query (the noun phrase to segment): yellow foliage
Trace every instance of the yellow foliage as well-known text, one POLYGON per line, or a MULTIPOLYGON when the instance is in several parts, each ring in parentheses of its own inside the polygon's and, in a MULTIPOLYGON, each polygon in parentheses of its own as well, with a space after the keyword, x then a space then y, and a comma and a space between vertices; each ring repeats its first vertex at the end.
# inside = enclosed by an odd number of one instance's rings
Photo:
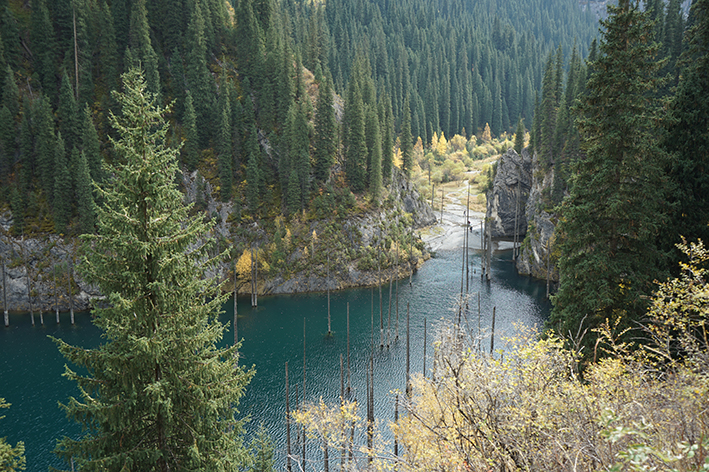
POLYGON ((481 139, 486 142, 491 140, 492 139, 491 132, 488 122, 487 124, 486 122, 485 126, 481 139))
POLYGON ((435 151, 437 149, 438 145, 438 139, 437 132, 434 132, 431 139, 431 149, 435 151))
POLYGON ((251 279, 251 253, 250 249, 246 249, 242 254, 237 261, 236 266, 237 275, 241 279, 251 279))
MULTIPOLYGON (((709 348, 706 325, 709 318, 709 286, 705 264, 709 259, 709 253, 701 243, 679 246, 689 257, 689 263, 682 263, 683 276, 663 283, 653 300, 648 331, 655 343, 639 348, 618 341, 621 335, 607 321, 598 330, 599 346, 612 355, 586 367, 582 379, 577 368, 581 353, 568 349, 563 340, 548 332, 543 339, 534 329, 518 328, 518 334, 504 339, 505 347, 493 356, 482 351, 484 336, 466 331, 466 327, 442 322, 434 348, 434 369, 430 377, 413 375, 411 397, 403 401, 404 410, 397 423, 389 425, 399 445, 399 457, 395 457, 374 431, 374 447, 360 449, 372 462, 369 470, 428 471, 648 471, 652 470, 709 471, 709 348)), ((347 433, 358 429, 357 438, 367 433, 352 404, 328 406, 321 401, 293 415, 311 434, 330 446, 352 449, 347 433)), ((357 466, 348 462, 347 471, 357 466)), ((365 464, 365 456, 357 464, 365 464)))
POLYGON ((448 145, 447 141, 443 132, 441 132, 441 134, 438 140, 437 144, 434 149, 440 155, 444 155, 447 153, 448 145))
POLYGON ((450 145, 454 151, 464 151, 466 148, 467 141, 465 137, 457 134, 450 140, 450 145))

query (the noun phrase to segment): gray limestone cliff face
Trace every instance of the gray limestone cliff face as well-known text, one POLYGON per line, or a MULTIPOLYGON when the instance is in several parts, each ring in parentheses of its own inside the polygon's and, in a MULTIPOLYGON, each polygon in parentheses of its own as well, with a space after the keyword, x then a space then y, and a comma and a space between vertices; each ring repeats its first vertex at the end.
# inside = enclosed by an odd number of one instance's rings
POLYGON ((514 149, 510 149, 499 158, 492 189, 487 192, 487 211, 486 215, 493 239, 514 239, 516 227, 520 242, 526 233, 527 225, 527 216, 525 210, 532 183, 532 160, 527 149, 523 149, 521 157, 514 149))
MULTIPOLYGON (((547 172, 533 172, 532 183, 525 210, 525 215, 528 222, 527 234, 522 243, 519 256, 516 263, 518 274, 527 275, 541 279, 546 279, 548 275, 551 281, 558 281, 558 272, 553 255, 554 251, 554 235, 557 218, 555 214, 544 211, 543 193, 551 191, 554 179, 554 172, 553 168, 547 172)), ((534 155, 532 169, 538 169, 537 160, 537 154, 534 155)))

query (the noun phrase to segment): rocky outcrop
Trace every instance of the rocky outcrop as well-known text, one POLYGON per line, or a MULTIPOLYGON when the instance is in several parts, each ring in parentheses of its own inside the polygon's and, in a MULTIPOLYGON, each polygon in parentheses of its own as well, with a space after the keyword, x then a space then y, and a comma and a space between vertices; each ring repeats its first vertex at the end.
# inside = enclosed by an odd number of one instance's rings
MULTIPOLYGON (((377 210, 356 214, 343 221, 313 220, 304 224, 308 234, 326 234, 325 227, 335 225, 341 243, 337 253, 347 255, 337 258, 334 253, 328 276, 327 264, 322 260, 310 265, 302 248, 295 247, 287 257, 289 265, 300 268, 287 274, 259 274, 258 293, 263 294, 296 293, 342 289, 352 287, 377 285, 379 279, 404 278, 414 271, 429 257, 421 242, 418 249, 402 246, 398 268, 393 262, 391 239, 388 230, 401 232, 413 222, 414 229, 436 223, 435 215, 416 189, 396 168, 386 198, 377 210), (372 262, 376 253, 373 247, 380 239, 389 241, 389 263, 378 272, 372 262)), ((75 311, 88 310, 92 299, 102 298, 100 293, 82 280, 75 270, 78 260, 78 241, 53 235, 31 238, 15 238, 8 235, 13 221, 10 211, 0 215, 0 261, 5 267, 4 287, 8 311, 53 311, 57 306, 60 311, 68 311, 72 305, 75 311)), ((213 188, 196 172, 184 174, 182 183, 186 203, 194 203, 200 213, 212 218, 215 224, 211 237, 217 238, 221 250, 225 249, 224 244, 247 246, 245 241, 239 239, 247 232, 251 241, 263 248, 273 244, 273 236, 257 222, 234 224, 233 219, 234 206, 230 203, 218 202, 212 198, 213 188)), ((227 261, 211 269, 207 275, 229 280, 234 268, 233 261, 227 261)), ((3 310, 2 276, 0 271, 0 304, 3 310)), ((224 288, 231 290, 229 282, 224 288)), ((242 288, 248 291, 249 283, 242 288)), ((319 250, 326 250, 326 243, 319 250)))
POLYGON ((509 149, 498 161, 492 189, 487 192, 487 211, 486 216, 493 239, 514 239, 516 227, 520 241, 525 236, 527 225, 527 217, 525 210, 532 183, 532 160, 527 150, 523 149, 521 157, 514 149, 509 149))
POLYGON ((398 168, 394 168, 392 175, 392 184, 390 187, 390 193, 396 200, 400 202, 404 211, 412 215, 414 228, 419 228, 429 226, 434 224, 438 221, 432 209, 425 199, 421 197, 416 186, 410 181, 406 179, 398 168))
POLYGON ((0 238, 0 306, 10 311, 41 311, 46 312, 56 310, 67 311, 71 308, 78 311, 87 310, 91 299, 101 297, 95 288, 83 282, 74 269, 77 258, 77 250, 75 241, 64 240, 54 235, 41 238, 14 238, 7 236, 7 232, 12 225, 11 215, 6 213, 0 216, 0 226, 4 233, 0 238), (4 266, 4 278, 1 267, 4 266))
MULTIPOLYGON (((533 172, 532 183, 525 210, 525 216, 528 223, 527 234, 522 244, 516 264, 518 273, 522 275, 529 275, 536 278, 546 279, 548 275, 551 281, 558 281, 558 271, 555 265, 554 250, 554 235, 557 216, 545 210, 545 206, 542 195, 550 193, 554 179, 554 171, 553 167, 547 172, 537 171, 533 172)), ((537 155, 534 155, 532 169, 539 169, 537 155)))

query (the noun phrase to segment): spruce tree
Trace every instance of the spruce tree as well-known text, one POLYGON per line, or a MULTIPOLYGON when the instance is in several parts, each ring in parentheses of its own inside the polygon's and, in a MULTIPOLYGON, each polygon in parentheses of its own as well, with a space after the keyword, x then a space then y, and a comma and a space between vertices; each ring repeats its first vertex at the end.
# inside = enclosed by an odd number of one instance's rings
POLYGON ((32 25, 30 37, 35 61, 34 68, 38 72, 44 93, 51 97, 56 97, 57 80, 56 79, 56 44, 54 34, 54 29, 51 21, 45 0, 35 0, 32 5, 32 25))
POLYGON ((372 190, 372 184, 377 185, 377 195, 380 190, 381 184, 381 129, 377 112, 372 106, 366 107, 365 125, 365 129, 367 152, 366 167, 367 189, 372 190))
POLYGON ((371 121, 373 140, 371 148, 368 145, 369 155, 369 162, 370 166, 368 174, 368 189, 373 200, 377 201, 381 193, 382 181, 382 144, 381 133, 378 119, 375 113, 373 111, 369 114, 372 115, 371 121))
POLYGON ((93 186, 85 151, 78 151, 75 147, 74 151, 76 155, 74 159, 77 163, 75 168, 74 183, 78 219, 80 232, 84 234, 93 232, 95 224, 95 204, 93 196, 93 186))
POLYGON ((524 136, 525 130, 522 118, 519 118, 515 134, 514 149, 520 156, 524 145, 524 136))
POLYGON ((257 139, 255 125, 252 125, 248 131, 247 140, 247 165, 246 170, 247 192, 247 202, 252 215, 257 215, 259 206, 259 200, 261 196, 262 176, 260 166, 260 159, 257 139))
POLYGON ((93 122, 91 110, 87 103, 84 109, 82 116, 81 133, 81 149, 84 153, 92 181, 101 182, 102 166, 103 159, 101 155, 100 146, 100 142, 93 122))
POLYGON ((382 141, 382 184, 387 185, 390 183, 393 164, 393 150, 394 144, 393 142, 394 128, 391 100, 387 94, 384 98, 384 121, 382 141))
POLYGON ((17 145, 16 144, 16 129, 15 122, 11 113, 5 105, 0 105, 0 178, 4 183, 9 176, 11 167, 14 163, 17 145))
POLYGON ((134 0, 132 4, 130 23, 130 48, 133 55, 140 63, 145 72, 145 76, 148 87, 151 92, 159 96, 161 87, 158 65, 158 57, 152 45, 150 34, 150 28, 147 17, 146 0, 134 0))
POLYGON ((182 162, 186 165, 188 170, 193 171, 197 166, 199 155, 199 137, 197 129, 196 115, 193 103, 193 98, 191 92, 187 90, 186 94, 185 105, 184 124, 185 144, 182 150, 182 162))
POLYGON ((345 171, 348 183, 352 191, 356 193, 364 191, 366 184, 366 171, 365 164, 367 153, 365 129, 365 124, 364 107, 359 88, 352 80, 345 110, 345 125, 347 129, 346 135, 347 143, 345 151, 345 171))
POLYGON ((205 37, 205 22, 199 1, 195 3, 185 40, 186 57, 185 62, 185 72, 187 85, 192 95, 196 116, 196 121, 200 147, 204 148, 208 147, 214 121, 214 81, 207 67, 207 45, 205 37))
POLYGON ((36 157, 40 180, 46 196, 50 199, 53 195, 55 174, 55 157, 56 137, 54 131, 54 121, 51 106, 46 95, 42 95, 36 100, 35 113, 35 124, 37 136, 36 143, 36 157))
POLYGON ((409 177, 413 166, 413 146, 411 132, 411 122, 410 113, 409 96, 407 95, 404 105, 400 139, 400 147, 402 158, 402 170, 407 177, 409 177))
POLYGON ((709 0, 698 0, 692 4, 690 18, 694 19, 687 32, 687 50, 684 55, 679 84, 674 95, 670 100, 669 111, 665 124, 667 132, 663 140, 663 147, 672 154, 668 172, 674 189, 669 197, 673 207, 671 222, 666 231, 663 246, 670 251, 676 251, 675 246, 683 236, 690 239, 701 238, 705 241, 709 241, 709 175, 706 170, 709 166, 709 0))
POLYGON ((16 117, 19 112, 20 106, 20 96, 18 87, 15 80, 15 75, 9 65, 8 65, 5 72, 5 79, 2 94, 2 104, 7 107, 13 117, 16 117))
POLYGON ((84 236, 93 250, 87 252, 81 268, 86 281, 96 285, 106 296, 106 306, 93 309, 93 323, 103 330, 105 342, 95 349, 83 349, 55 339, 61 353, 87 373, 78 373, 67 367, 65 375, 79 385, 81 395, 62 406, 70 417, 81 423, 86 432, 78 439, 63 437, 55 452, 68 461, 72 459, 80 470, 239 470, 243 466, 245 451, 240 439, 242 422, 235 419, 235 408, 252 373, 239 368, 236 347, 217 348, 225 328, 216 317, 225 298, 216 282, 207 276, 210 244, 204 236, 211 226, 200 219, 191 219, 175 184, 177 150, 164 145, 168 127, 163 117, 166 111, 157 106, 140 73, 134 69, 123 75, 124 92, 115 96, 122 107, 122 118, 111 118, 120 138, 112 141, 118 156, 102 194, 105 204, 98 209, 98 234, 84 236))
MULTIPOLYGON (((657 74, 659 65, 655 59, 657 45, 652 40, 651 25, 636 1, 620 0, 618 6, 609 6, 610 17, 602 22, 604 28, 599 57, 593 64, 587 93, 582 99, 578 121, 587 157, 575 164, 570 181, 570 195, 564 199, 557 231, 560 242, 560 289, 555 299, 550 325, 561 333, 577 333, 583 320, 581 329, 597 326, 607 319, 624 327, 632 326, 645 311, 647 298, 653 287, 653 281, 660 277, 660 254, 655 241, 666 219, 665 197, 666 193, 663 170, 665 155, 658 147, 654 128, 659 116, 658 100, 651 98, 658 85, 657 74)), ((592 343, 594 335, 589 334, 586 339, 592 343)))
POLYGON ((4 47, 4 56, 8 66, 15 70, 20 67, 22 56, 22 48, 20 38, 20 33, 17 21, 14 16, 8 5, 5 4, 0 6, 0 36, 2 39, 4 47))
POLYGON ((23 192, 17 186, 13 186, 12 188, 10 201, 13 220, 12 232, 16 235, 22 234, 24 230, 26 204, 25 199, 23 196, 23 192))
POLYGON ((99 43, 100 59, 99 64, 101 72, 99 78, 103 79, 104 87, 106 92, 103 96, 104 108, 107 108, 113 105, 110 95, 110 91, 116 90, 118 82, 118 62, 119 56, 113 15, 107 1, 103 0, 101 3, 97 21, 97 32, 99 35, 99 43))
POLYGON ((70 80, 65 71, 62 77, 59 98, 59 105, 57 109, 57 115, 59 122, 59 129, 65 144, 66 149, 71 149, 79 144, 79 111, 70 80))
POLYGON ((217 141, 217 149, 221 195, 222 201, 226 202, 231 199, 233 175, 231 148, 231 137, 230 110, 228 106, 223 108, 220 114, 220 119, 218 124, 217 141))
POLYGON ((314 149, 314 166, 315 176, 318 181, 324 182, 328 179, 331 167, 334 163, 337 146, 337 136, 336 127, 337 127, 333 105, 333 94, 329 80, 325 79, 320 85, 318 93, 317 109, 315 118, 314 149))
POLYGON ((53 208, 53 215, 55 230, 58 233, 65 233, 70 219, 73 200, 72 193, 72 181, 66 157, 65 144, 60 133, 57 140, 57 145, 55 149, 54 178, 54 188, 52 204, 53 208))
MULTIPOLYGON (((26 464, 24 443, 20 441, 14 447, 7 443, 6 437, 0 438, 0 470, 7 472, 17 472, 25 470, 25 462, 26 464)), ((257 457, 260 464, 269 464, 273 467, 273 445, 269 442, 269 438, 260 429, 258 435, 251 445, 261 446, 257 448, 257 457)), ((4 398, 0 398, 0 409, 9 408, 10 404, 6 402, 4 398)), ((1 420, 5 416, 0 416, 1 420)))

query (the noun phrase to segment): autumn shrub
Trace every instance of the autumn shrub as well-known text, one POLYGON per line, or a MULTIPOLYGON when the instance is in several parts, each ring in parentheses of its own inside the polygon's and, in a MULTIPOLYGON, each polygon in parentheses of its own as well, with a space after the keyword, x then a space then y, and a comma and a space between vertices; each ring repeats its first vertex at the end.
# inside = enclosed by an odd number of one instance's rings
MULTIPOLYGON (((349 446, 360 452, 348 465, 347 470, 366 469, 412 471, 446 470, 517 471, 637 471, 656 470, 679 471, 709 471, 709 369, 706 331, 708 290, 704 266, 709 256, 702 243, 680 245, 690 261, 682 264, 682 275, 660 285, 648 314, 647 333, 651 343, 640 346, 618 341, 626 334, 607 322, 598 329, 597 362, 586 366, 582 377, 577 366, 582 354, 570 348, 568 343, 551 332, 542 337, 533 329, 519 327, 517 333, 505 339, 505 346, 491 355, 481 349, 485 336, 444 320, 439 325, 432 372, 429 377, 413 376, 410 397, 403 402, 404 412, 396 423, 389 424, 400 454, 392 454, 392 447, 377 435, 371 446, 349 446)), ((307 411, 326 411, 322 405, 310 405, 297 418, 325 443, 331 444, 334 437, 346 438, 344 431, 325 431, 324 424, 340 427, 336 418, 313 425, 307 411)), ((332 415, 342 415, 333 406, 332 415)))

